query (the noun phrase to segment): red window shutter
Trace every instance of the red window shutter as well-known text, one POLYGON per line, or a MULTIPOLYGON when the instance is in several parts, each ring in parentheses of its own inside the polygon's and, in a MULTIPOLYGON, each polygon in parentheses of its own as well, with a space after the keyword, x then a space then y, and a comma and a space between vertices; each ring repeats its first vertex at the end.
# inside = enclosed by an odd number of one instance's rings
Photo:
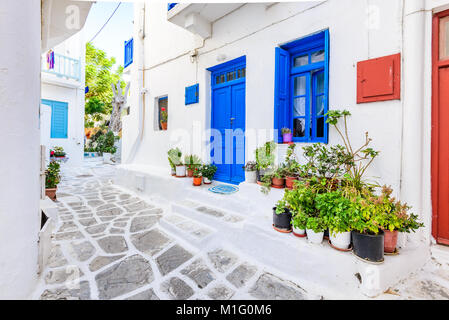
POLYGON ((401 60, 401 53, 393 55, 374 59, 358 62, 357 67, 357 103, 362 103, 392 100, 400 100, 401 60))

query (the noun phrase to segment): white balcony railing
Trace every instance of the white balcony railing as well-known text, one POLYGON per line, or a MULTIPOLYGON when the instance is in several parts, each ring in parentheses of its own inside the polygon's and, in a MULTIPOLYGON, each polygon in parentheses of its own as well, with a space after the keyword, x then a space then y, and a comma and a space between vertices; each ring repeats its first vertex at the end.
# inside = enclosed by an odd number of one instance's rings
POLYGON ((48 69, 45 60, 42 66, 42 71, 46 73, 53 74, 59 77, 63 78, 72 79, 80 82, 81 70, 81 65, 80 60, 54 53, 54 57, 55 61, 54 62, 54 69, 48 69))

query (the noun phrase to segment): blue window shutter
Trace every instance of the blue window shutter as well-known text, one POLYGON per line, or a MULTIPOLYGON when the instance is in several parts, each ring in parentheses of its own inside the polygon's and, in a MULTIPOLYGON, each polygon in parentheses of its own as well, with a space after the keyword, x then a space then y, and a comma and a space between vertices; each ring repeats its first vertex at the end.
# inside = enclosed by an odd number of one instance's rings
POLYGON ((185 105, 187 105, 197 103, 199 102, 199 84, 195 84, 195 85, 188 87, 185 88, 185 105))
POLYGON ((290 119, 289 100, 289 85, 290 63, 290 54, 284 49, 277 47, 275 53, 275 72, 274 115, 274 129, 278 129, 278 133, 275 138, 275 142, 282 143, 282 137, 281 128, 286 127, 292 129, 292 125, 289 120, 290 119))
MULTIPOLYGON (((325 57, 324 78, 325 76, 324 85, 325 101, 324 108, 324 112, 326 115, 329 109, 329 68, 330 46, 330 38, 329 29, 327 29, 324 34, 325 38, 325 57)), ((329 126, 326 122, 327 118, 327 116, 325 116, 324 135, 324 139, 325 139, 324 143, 328 143, 328 131, 329 126)))
POLYGON ((51 124, 51 138, 59 138, 66 139, 68 136, 68 104, 63 102, 59 102, 53 101, 51 107, 52 107, 51 124))

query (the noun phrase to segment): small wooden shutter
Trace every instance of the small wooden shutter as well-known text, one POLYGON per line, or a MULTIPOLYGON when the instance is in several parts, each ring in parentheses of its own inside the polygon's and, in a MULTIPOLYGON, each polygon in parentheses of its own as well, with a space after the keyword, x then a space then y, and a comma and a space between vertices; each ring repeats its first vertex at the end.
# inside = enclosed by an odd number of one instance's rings
POLYGON ((188 87, 185 88, 185 105, 194 104, 194 103, 198 103, 199 99, 199 84, 195 84, 195 85, 188 87))
POLYGON ((52 104, 51 128, 51 138, 68 138, 67 132, 68 126, 68 103, 58 102, 54 101, 52 104))

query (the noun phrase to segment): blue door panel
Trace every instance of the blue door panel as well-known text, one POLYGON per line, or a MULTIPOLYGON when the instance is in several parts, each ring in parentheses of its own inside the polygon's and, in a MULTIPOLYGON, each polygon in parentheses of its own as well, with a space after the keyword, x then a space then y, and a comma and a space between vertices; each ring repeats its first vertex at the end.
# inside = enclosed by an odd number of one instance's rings
MULTIPOLYGON (((217 144, 214 144, 211 153, 212 160, 217 167, 215 179, 219 181, 235 184, 239 184, 245 180, 243 167, 245 163, 245 123, 246 119, 245 102, 245 78, 236 79, 216 85, 214 80, 218 73, 212 71, 212 115, 211 128, 221 132, 221 147, 217 150, 217 144), (221 152, 221 156, 216 153, 221 152)), ((238 69, 245 68, 245 64, 241 59, 237 59, 235 64, 229 62, 225 63, 225 67, 217 66, 220 74, 225 73, 232 72, 238 69)), ((211 137, 211 142, 214 141, 215 137, 211 137)))

